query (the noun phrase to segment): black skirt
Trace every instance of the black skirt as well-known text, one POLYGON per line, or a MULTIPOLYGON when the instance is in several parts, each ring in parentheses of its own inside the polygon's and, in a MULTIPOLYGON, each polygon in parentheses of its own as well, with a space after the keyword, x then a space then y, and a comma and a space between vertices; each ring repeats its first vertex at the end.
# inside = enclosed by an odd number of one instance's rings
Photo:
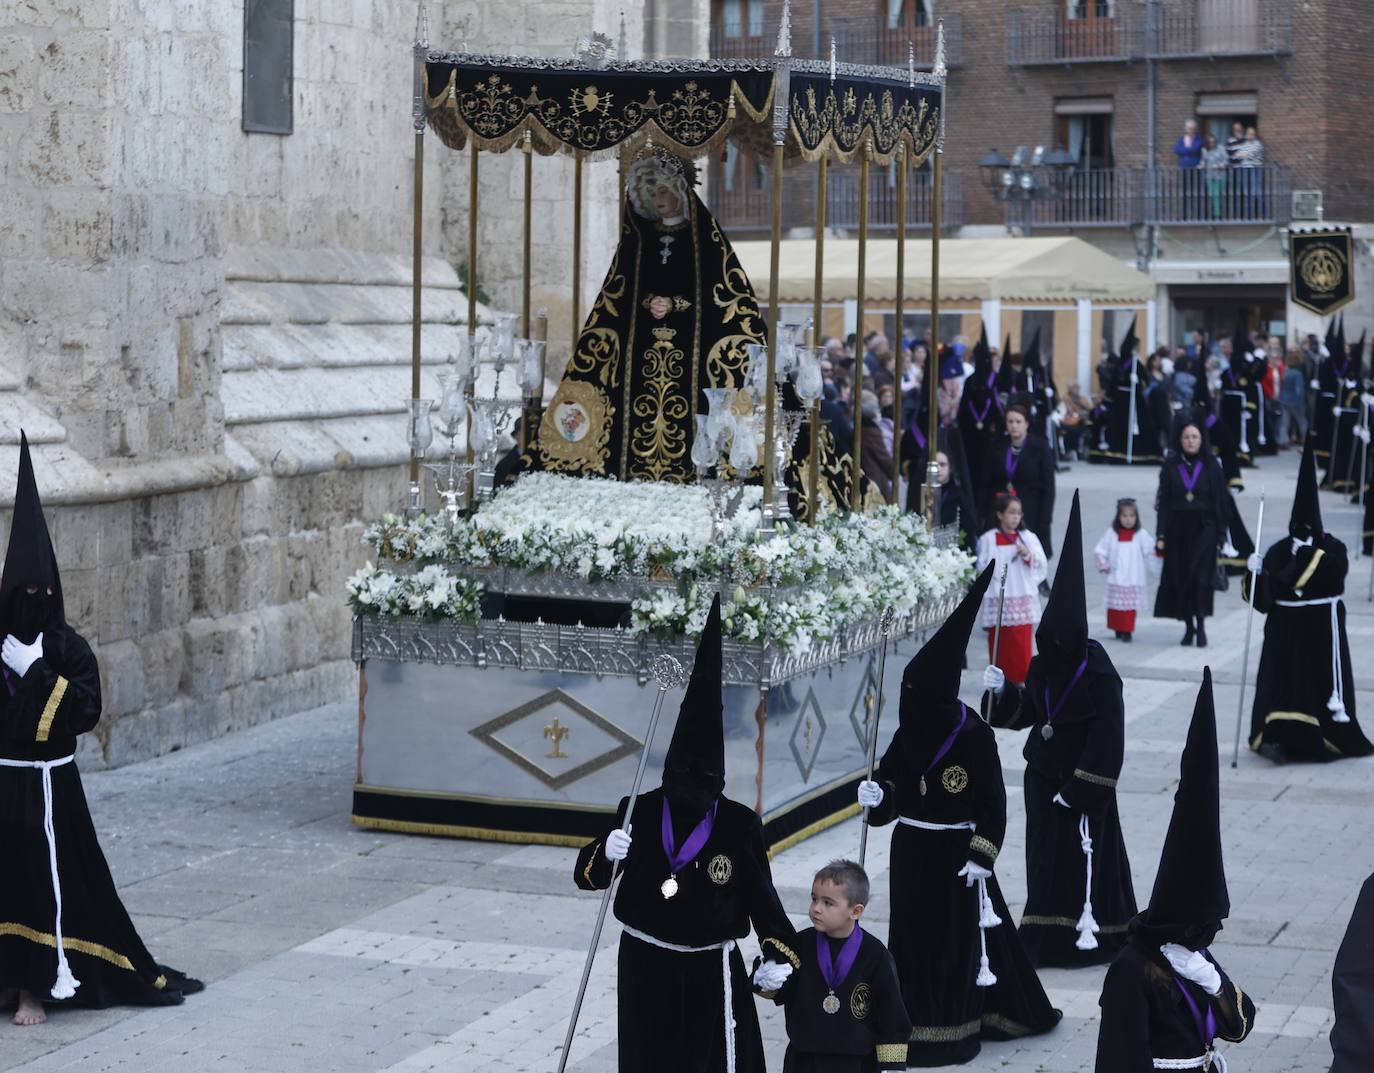
POLYGON ((1093 850, 1091 901, 1093 915, 1099 927, 1096 950, 1079 950, 1076 926, 1083 911, 1087 886, 1086 860, 1080 833, 1080 813, 1052 802, 1060 786, 1028 767, 1024 776, 1027 835, 1027 902, 1018 932, 1031 962, 1039 966, 1079 967, 1110 962, 1128 938, 1128 926, 1137 910, 1115 796, 1088 821, 1093 850))
MULTIPOLYGON (((95 1008, 117 1005, 176 1005, 187 995, 203 989, 203 984, 156 962, 139 936, 120 899, 96 836, 75 761, 51 769, 53 824, 62 902, 61 927, 66 958, 78 986, 73 997, 62 1000, 72 1005, 95 1008)), ((39 769, 0 767, 0 860, 4 861, 4 877, 0 884, 0 990, 19 988, 48 1003, 57 976, 56 907, 44 821, 43 775, 39 769)))
POLYGON ((1185 620, 1195 616, 1208 617, 1213 614, 1213 586, 1217 568, 1218 536, 1210 514, 1202 511, 1175 511, 1171 516, 1168 531, 1159 535, 1165 542, 1164 560, 1154 608, 1155 617, 1185 620))

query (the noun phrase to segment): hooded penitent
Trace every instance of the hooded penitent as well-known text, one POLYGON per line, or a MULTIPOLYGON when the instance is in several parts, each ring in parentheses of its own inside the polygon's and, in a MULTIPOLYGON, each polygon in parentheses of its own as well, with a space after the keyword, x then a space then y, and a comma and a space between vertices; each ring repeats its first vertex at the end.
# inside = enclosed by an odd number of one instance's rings
POLYGON ((1039 391, 1044 388, 1045 374, 1041 355, 1040 330, 1037 326, 1030 344, 1025 351, 1023 364, 1026 371, 1026 386, 1028 390, 1039 391))
POLYGON ((996 566, 995 562, 989 564, 975 581, 959 605, 909 662, 903 674, 899 704, 901 735, 909 759, 921 767, 930 762, 930 754, 950 733, 957 724, 962 710, 959 693, 964 654, 996 566))
POLYGON ((1119 360, 1123 368, 1128 368, 1128 362, 1133 359, 1138 348, 1138 339, 1136 333, 1136 318, 1133 317, 1129 327, 1120 345, 1119 352, 1119 360))
POLYGON ((55 633, 65 627, 61 585, 55 554, 39 498, 26 436, 21 430, 21 446, 12 525, 0 583, 0 637, 11 634, 26 644, 32 643, 39 632, 47 632, 49 642, 56 643, 55 633))
POLYGON ((1218 744, 1210 667, 1205 669, 1181 760, 1180 779, 1150 903, 1135 921, 1135 929, 1149 936, 1152 942, 1180 944, 1196 951, 1209 946, 1229 914, 1230 906, 1222 855, 1219 804, 1218 744))
POLYGON ((662 784, 669 802, 696 817, 705 812, 724 789, 724 761, 722 683, 722 653, 720 597, 716 595, 698 645, 696 657, 665 760, 662 784))
POLYGON ((1360 338, 1350 351, 1350 365, 1349 378, 1361 383, 1365 378, 1364 363, 1364 356, 1366 349, 1366 340, 1367 334, 1366 330, 1362 330, 1360 338))
POLYGON ((1316 473, 1316 434, 1310 431, 1302 453, 1296 492, 1289 524, 1289 535, 1302 540, 1320 535, 1323 531, 1316 473))
POLYGON ((1057 668, 1073 667, 1083 660, 1087 650, 1088 634, 1079 497, 1076 489, 1051 593, 1036 631, 1036 642, 1039 655, 1057 668))

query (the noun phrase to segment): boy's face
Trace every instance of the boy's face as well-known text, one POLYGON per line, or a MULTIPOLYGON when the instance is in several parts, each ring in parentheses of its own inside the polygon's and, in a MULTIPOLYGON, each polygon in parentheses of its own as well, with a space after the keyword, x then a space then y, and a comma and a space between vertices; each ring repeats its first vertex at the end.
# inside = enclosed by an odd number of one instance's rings
POLYGON ((853 923, 858 921, 864 910, 863 904, 850 903, 843 888, 832 881, 817 879, 812 883, 809 917, 816 930, 831 936, 847 935, 852 931, 853 923))

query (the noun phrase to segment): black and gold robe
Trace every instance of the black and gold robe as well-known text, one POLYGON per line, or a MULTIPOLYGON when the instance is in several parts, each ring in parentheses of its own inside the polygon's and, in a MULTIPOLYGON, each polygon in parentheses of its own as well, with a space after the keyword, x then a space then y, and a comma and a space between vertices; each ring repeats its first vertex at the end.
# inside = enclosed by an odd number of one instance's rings
MULTIPOLYGON (((658 788, 644 793, 635 801, 632 847, 623 863, 613 910, 623 925, 662 943, 691 948, 715 947, 744 939, 753 927, 765 959, 800 966, 794 931, 774 888, 760 820, 752 809, 721 796, 713 830, 696 858, 676 875, 678 893, 666 900, 659 889, 671 872, 661 837, 663 790, 658 788)), ((687 953, 668 949, 628 932, 621 937, 618 961, 619 1070, 675 1069, 691 1073, 715 1073, 726 1069, 722 954, 719 948, 687 953)), ((761 1036, 748 972, 737 945, 728 953, 737 1073, 764 1073, 764 1060, 761 1036)), ((602 890, 611 882, 612 864, 604 855, 605 835, 622 824, 628 799, 621 799, 613 825, 579 852, 574 871, 575 884, 583 890, 602 890)), ((694 825, 674 818, 675 836, 680 846, 694 825)))

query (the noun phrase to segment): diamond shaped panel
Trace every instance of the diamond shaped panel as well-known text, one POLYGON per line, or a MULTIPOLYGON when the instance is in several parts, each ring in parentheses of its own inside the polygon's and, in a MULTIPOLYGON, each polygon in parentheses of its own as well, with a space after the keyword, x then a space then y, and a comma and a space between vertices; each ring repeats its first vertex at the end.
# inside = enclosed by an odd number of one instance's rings
POLYGON ((814 689, 808 688, 807 695, 800 708, 797 719, 789 739, 789 746, 803 781, 808 782, 826 732, 826 724, 814 689))
POLYGON ((472 736, 553 790, 560 790, 638 751, 642 743, 563 690, 555 688, 471 730, 472 736))

